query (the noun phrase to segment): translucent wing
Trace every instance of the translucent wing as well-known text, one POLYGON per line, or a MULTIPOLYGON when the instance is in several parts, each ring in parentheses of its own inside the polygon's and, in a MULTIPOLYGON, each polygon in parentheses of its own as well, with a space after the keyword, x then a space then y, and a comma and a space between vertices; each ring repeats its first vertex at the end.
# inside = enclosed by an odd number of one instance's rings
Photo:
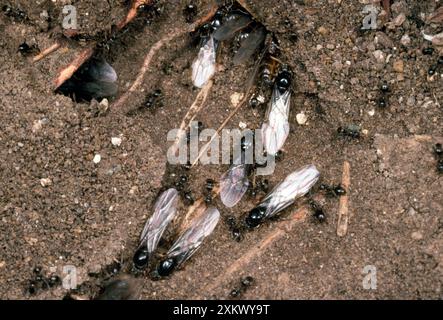
POLYGON ((181 264, 192 256, 201 245, 205 238, 211 234, 215 228, 219 220, 220 216, 219 212, 215 207, 210 207, 200 216, 192 221, 191 225, 176 241, 167 254, 168 258, 175 258, 177 265, 181 264))
POLYGON ((246 192, 249 186, 249 181, 247 176, 248 164, 237 164, 231 166, 228 171, 223 174, 220 181, 220 196, 222 201, 225 206, 230 208, 236 205, 242 198, 246 192))
POLYGON ((209 37, 208 41, 201 47, 197 58, 192 65, 192 80, 194 85, 199 88, 203 87, 210 79, 215 73, 216 69, 216 44, 213 38, 209 37))
POLYGON ((116 82, 117 80, 117 75, 116 71, 112 68, 112 66, 103 59, 94 59, 88 64, 87 69, 87 71, 86 71, 89 77, 93 80, 97 81, 112 82, 116 82))
POLYGON ((213 36, 215 40, 222 41, 232 38, 235 34, 237 32, 244 28, 252 22, 251 18, 245 15, 237 14, 231 14, 226 20, 214 33, 213 36))
POLYGON ((255 29, 250 33, 247 38, 243 40, 240 47, 238 51, 235 55, 233 59, 234 64, 238 65, 241 64, 249 59, 264 41, 266 36, 266 31, 264 27, 260 27, 255 29))
POLYGON ((165 230, 167 226, 174 217, 176 213, 178 198, 178 193, 176 189, 172 188, 162 193, 160 197, 157 200, 154 206, 154 212, 145 225, 141 235, 140 240, 141 245, 146 243, 148 252, 150 254, 154 252, 157 246, 159 241, 165 230))
POLYGON ((273 156, 281 149, 289 134, 289 124, 288 120, 290 107, 290 100, 291 94, 290 90, 287 90, 283 93, 280 92, 278 88, 275 87, 272 95, 270 104, 268 109, 265 123, 262 126, 262 137, 266 151, 273 156))
POLYGON ((316 167, 313 165, 307 165, 292 173, 282 182, 275 187, 262 201, 259 206, 266 207, 265 217, 272 217, 287 207, 294 203, 296 199, 306 194, 314 185, 318 181, 320 174, 316 167))

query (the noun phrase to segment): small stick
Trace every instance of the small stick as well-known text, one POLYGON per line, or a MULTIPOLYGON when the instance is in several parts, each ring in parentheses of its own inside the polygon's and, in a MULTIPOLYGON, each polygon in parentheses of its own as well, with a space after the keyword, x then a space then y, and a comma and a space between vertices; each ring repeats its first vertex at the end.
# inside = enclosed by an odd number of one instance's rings
POLYGON ((41 60, 52 53, 59 49, 61 46, 62 45, 58 42, 57 42, 51 46, 38 54, 32 60, 33 63, 37 62, 41 60))
POLYGON ((182 121, 180 126, 180 130, 172 147, 172 154, 176 154, 180 140, 182 139, 185 133, 185 128, 190 125, 190 123, 194 120, 198 113, 202 108, 204 104, 207 99, 210 89, 212 88, 213 82, 212 80, 209 80, 199 92, 197 96, 182 121))
POLYGON ((271 230, 259 243, 251 248, 237 260, 231 264, 229 268, 222 273, 217 277, 205 288, 205 292, 213 292, 213 290, 221 285, 230 278, 233 274, 237 274, 240 270, 244 270, 250 262, 263 254, 267 248, 290 232, 295 225, 302 221, 304 221, 308 213, 307 207, 303 207, 294 213, 288 218, 279 222, 276 228, 271 230))
POLYGON ((237 113, 238 111, 248 99, 251 91, 251 86, 245 93, 244 97, 243 98, 238 104, 231 112, 211 138, 208 143, 205 144, 202 148, 197 157, 192 164, 192 168, 193 167, 197 164, 199 160, 203 155, 211 144, 215 137, 219 135, 221 131, 227 124, 237 113))
POLYGON ((337 228, 337 235, 341 237, 345 236, 347 232, 349 220, 349 210, 348 206, 349 198, 350 176, 350 166, 349 162, 345 161, 343 165, 342 186, 346 190, 346 194, 340 197, 339 210, 339 214, 337 228))
POLYGON ((91 47, 84 49, 68 66, 61 71, 60 72, 57 77, 55 83, 55 89, 58 89, 66 80, 70 79, 77 69, 87 60, 91 57, 94 51, 95 50, 91 47))
MULTIPOLYGON (((120 109, 126 102, 129 97, 133 92, 137 91, 143 82, 145 73, 147 72, 150 66, 152 60, 154 56, 162 47, 164 45, 183 33, 183 30, 175 29, 174 31, 168 34, 152 46, 145 58, 142 66, 138 74, 136 79, 129 89, 129 90, 124 93, 114 104, 113 109, 120 109)), ((124 111, 127 111, 126 108, 124 108, 124 111)))
POLYGON ((134 0, 130 9, 125 19, 118 24, 117 27, 119 30, 123 28, 137 16, 137 9, 142 5, 148 5, 153 3, 153 0, 134 0))

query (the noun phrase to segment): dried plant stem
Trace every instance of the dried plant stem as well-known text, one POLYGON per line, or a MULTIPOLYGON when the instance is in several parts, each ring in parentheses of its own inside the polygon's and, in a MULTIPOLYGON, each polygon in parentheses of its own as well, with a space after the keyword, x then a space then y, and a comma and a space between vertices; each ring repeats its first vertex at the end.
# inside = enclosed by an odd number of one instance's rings
POLYGON ((192 168, 193 167, 197 164, 199 160, 207 150, 216 136, 218 136, 228 123, 237 113, 243 105, 248 99, 251 91, 251 86, 245 93, 242 99, 238 104, 231 112, 228 116, 223 122, 211 138, 208 143, 205 144, 201 149, 197 157, 192 164, 192 168))
POLYGON ((142 5, 148 5, 153 3, 153 0, 134 0, 132 3, 131 7, 125 19, 118 24, 117 27, 119 30, 123 28, 137 16, 137 9, 142 5))
POLYGON ((175 155, 178 150, 179 142, 182 140, 185 134, 185 128, 190 125, 190 124, 195 118, 204 105, 206 101, 211 88, 212 88, 213 82, 212 80, 209 80, 199 92, 197 96, 189 109, 181 123, 179 132, 173 145, 171 148, 171 153, 175 155))
POLYGON ((72 76, 79 67, 87 60, 91 57, 94 51, 95 50, 91 47, 87 48, 80 52, 80 54, 65 68, 59 73, 55 81, 55 89, 56 89, 62 85, 65 81, 72 77, 72 76))
POLYGON ((37 62, 43 59, 47 56, 56 51, 61 47, 61 44, 58 42, 41 52, 32 59, 32 62, 37 62))
POLYGON ((345 236, 347 232, 349 220, 349 209, 348 205, 349 199, 350 175, 350 166, 349 162, 345 161, 343 165, 342 186, 346 189, 346 194, 340 197, 339 210, 339 214, 337 228, 337 235, 341 237, 345 236))

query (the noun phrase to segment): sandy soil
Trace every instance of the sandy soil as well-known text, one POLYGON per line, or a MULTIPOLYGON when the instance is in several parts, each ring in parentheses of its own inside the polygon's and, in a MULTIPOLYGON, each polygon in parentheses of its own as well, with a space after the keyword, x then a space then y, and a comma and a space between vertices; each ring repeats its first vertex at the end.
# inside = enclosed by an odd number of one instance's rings
MULTIPOLYGON (((271 187, 302 165, 313 163, 318 167, 325 182, 340 183, 344 161, 350 162, 351 182, 349 193, 350 220, 346 237, 336 236, 339 199, 326 198, 327 223, 317 224, 309 216, 285 228, 288 217, 306 204, 302 201, 288 210, 280 221, 272 221, 246 235, 242 242, 234 242, 226 223, 220 223, 215 232, 185 266, 167 280, 152 282, 147 274, 137 275, 141 299, 225 299, 243 276, 253 276, 254 285, 242 295, 244 299, 442 299, 443 243, 442 229, 443 207, 443 176, 437 173, 433 145, 443 141, 442 66, 434 77, 427 76, 428 68, 437 61, 439 54, 425 55, 421 51, 430 44, 422 39, 421 31, 433 34, 443 31, 441 26, 421 22, 436 9, 439 1, 395 0, 390 17, 380 14, 378 30, 360 31, 365 1, 315 0, 281 0, 267 6, 267 2, 247 0, 247 7, 280 41, 283 60, 295 71, 290 121, 291 133, 284 147, 284 155, 273 175, 268 177, 271 187), (360 139, 344 139, 336 135, 337 127, 356 123, 363 129, 360 139), (368 265, 377 267, 377 290, 366 290, 363 286, 363 268, 368 265), (388 107, 380 108, 377 103, 382 82, 389 82, 388 107), (403 13, 407 19, 399 26, 389 27, 389 23, 403 13), (262 251, 255 248, 276 234, 280 235, 262 251), (303 112, 309 121, 303 125, 297 124, 296 115, 303 112), (251 250, 255 252, 246 263, 244 259, 251 250)), ((75 104, 70 98, 54 93, 54 80, 62 67, 67 65, 80 50, 108 32, 111 25, 121 20, 128 8, 125 1, 80 1, 78 11, 81 18, 81 37, 63 40, 61 49, 36 64, 16 51, 24 40, 44 50, 61 37, 61 9, 67 1, 43 1, 40 5, 27 1, 1 0, 0 7, 6 4, 27 12, 28 19, 22 20, 0 14, 0 115, 1 119, 0 142, 0 299, 60 299, 71 293, 87 298, 96 296, 116 262, 122 265, 120 273, 126 273, 141 230, 158 193, 175 182, 183 170, 166 164, 166 132, 178 127, 198 93, 192 85, 190 67, 198 51, 188 35, 177 38, 163 47, 155 57, 139 91, 132 94, 124 106, 128 110, 136 110, 152 90, 161 89, 164 94, 162 105, 127 115, 111 108, 104 112, 97 102, 75 104), (79 288, 72 292, 57 286, 30 294, 28 288, 35 267, 42 267, 44 273, 65 277, 63 266, 76 266, 79 288), (112 146, 111 137, 122 137, 121 146, 112 146), (50 19, 43 19, 39 13, 47 9, 50 19), (102 157, 99 164, 92 162, 97 153, 102 157)), ((182 13, 187 1, 159 1, 160 14, 144 13, 98 53, 109 61, 118 73, 120 96, 132 84, 149 49, 170 30, 188 26, 182 13)), ((255 61, 237 67, 232 64, 232 47, 224 44, 219 55, 221 69, 217 74, 203 111, 196 117, 208 128, 217 128, 232 110, 231 94, 243 92, 255 61)), ((227 166, 196 166, 189 173, 189 187, 197 198, 202 196, 206 178, 218 179, 227 166)), ((242 121, 252 128, 261 126, 266 108, 251 109, 246 104, 227 126, 235 129, 242 121)), ((214 202, 223 215, 241 217, 264 195, 255 198, 248 197, 232 210, 226 209, 218 199, 214 202)), ((202 16, 209 1, 195 1, 202 16)), ((179 212, 185 214, 187 205, 182 201, 179 212)))

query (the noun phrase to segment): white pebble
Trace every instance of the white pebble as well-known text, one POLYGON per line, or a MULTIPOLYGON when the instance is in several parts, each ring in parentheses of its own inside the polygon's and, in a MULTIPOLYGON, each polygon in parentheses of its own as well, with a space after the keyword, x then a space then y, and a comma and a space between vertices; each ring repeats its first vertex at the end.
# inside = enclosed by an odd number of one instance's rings
POLYGON ((102 105, 106 110, 109 106, 109 102, 108 99, 104 98, 100 103, 100 105, 102 105))
POLYGON ((231 104, 235 107, 239 104, 243 97, 243 94, 241 93, 236 92, 234 93, 230 96, 231 104))
POLYGON ((33 123, 32 129, 32 133, 33 131, 34 133, 42 129, 43 123, 43 121, 41 120, 35 120, 33 123))
POLYGON ((239 127, 242 129, 246 129, 247 128, 247 124, 243 122, 239 122, 239 127))
POLYGON ((265 101, 265 97, 262 95, 257 96, 256 98, 260 103, 264 103, 265 101))
POLYGON ((122 141, 123 140, 119 137, 112 137, 111 140, 111 142, 113 146, 117 146, 117 147, 121 145, 122 141))
POLYGON ((372 109, 368 111, 368 113, 370 116, 374 116, 375 115, 375 111, 376 110, 372 109))
POLYGON ((405 34, 406 35, 403 35, 400 42, 403 44, 401 45, 408 46, 411 44, 411 37, 410 39, 409 35, 405 34))
POLYGON ((100 163, 101 159, 101 155, 100 154, 96 154, 93 159, 93 162, 96 164, 100 163))
POLYGON ((383 52, 384 51, 378 50, 377 50, 373 52, 373 56, 374 56, 378 63, 384 63, 385 61, 385 56, 383 52))
POLYGON ((298 123, 298 124, 303 125, 307 122, 307 117, 303 112, 296 114, 296 119, 298 123))
POLYGON ((51 185, 52 184, 52 180, 48 178, 42 178, 41 180, 40 178, 40 183, 42 187, 46 187, 51 185))

